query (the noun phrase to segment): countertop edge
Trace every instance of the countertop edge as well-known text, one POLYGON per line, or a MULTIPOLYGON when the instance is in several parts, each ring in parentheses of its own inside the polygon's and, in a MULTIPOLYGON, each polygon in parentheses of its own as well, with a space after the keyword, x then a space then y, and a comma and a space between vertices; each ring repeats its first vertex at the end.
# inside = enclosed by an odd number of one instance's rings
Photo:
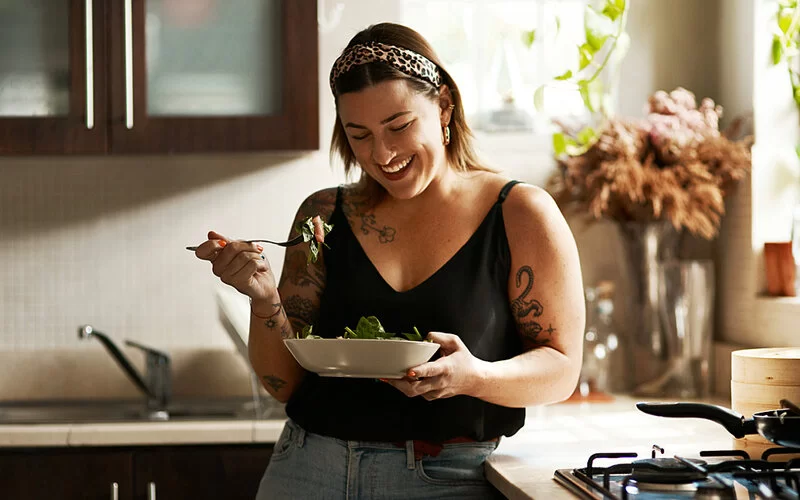
POLYGON ((0 425, 0 449, 17 448, 116 446, 170 445, 275 443, 283 430, 285 419, 270 419, 268 420, 212 420, 185 422, 130 422, 17 425, 0 425))

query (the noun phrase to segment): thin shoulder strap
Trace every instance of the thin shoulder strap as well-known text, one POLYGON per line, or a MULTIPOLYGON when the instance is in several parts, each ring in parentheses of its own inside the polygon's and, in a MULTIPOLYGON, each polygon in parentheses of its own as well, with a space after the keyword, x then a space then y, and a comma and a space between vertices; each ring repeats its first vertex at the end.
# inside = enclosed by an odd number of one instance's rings
POLYGON ((342 199, 343 187, 340 183, 337 188, 337 191, 335 203, 335 207, 334 209, 335 211, 340 209, 342 203, 342 199))
POLYGON ((516 180, 512 180, 505 184, 501 190, 498 197, 498 203, 502 204, 506 198, 508 194, 514 185, 521 183, 521 181, 516 180))

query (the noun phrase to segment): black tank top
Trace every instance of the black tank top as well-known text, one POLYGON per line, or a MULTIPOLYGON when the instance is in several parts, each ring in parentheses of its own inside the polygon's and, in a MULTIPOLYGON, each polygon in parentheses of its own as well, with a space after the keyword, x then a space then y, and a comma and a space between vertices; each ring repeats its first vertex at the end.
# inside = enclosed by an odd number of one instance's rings
MULTIPOLYGON (((326 283, 313 333, 331 337, 342 335, 345 326, 355 327, 361 316, 375 315, 389 332, 411 331, 414 325, 424 336, 429 330, 458 334, 472 353, 481 360, 494 361, 512 358, 523 351, 510 308, 508 285, 510 254, 502 213, 502 204, 509 191, 519 181, 511 181, 503 187, 497 200, 476 231, 451 259, 425 281, 408 291, 396 292, 382 277, 367 256, 351 229, 341 207, 342 189, 338 190, 335 208, 330 221, 335 227, 325 239, 330 248, 325 249, 326 283)), ((383 441, 423 440, 440 443, 458 436, 484 440, 515 434, 524 424, 525 409, 501 406, 463 395, 431 401, 419 397, 409 398, 389 384, 378 380, 324 377, 309 372, 286 405, 286 414, 308 431, 345 440, 383 441)))

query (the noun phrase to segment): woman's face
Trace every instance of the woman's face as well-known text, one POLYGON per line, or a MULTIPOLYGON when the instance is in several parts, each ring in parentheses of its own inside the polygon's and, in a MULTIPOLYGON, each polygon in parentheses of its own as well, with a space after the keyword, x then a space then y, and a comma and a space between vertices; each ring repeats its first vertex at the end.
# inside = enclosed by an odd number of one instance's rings
POLYGON ((449 93, 443 91, 439 101, 445 100, 444 106, 413 90, 404 80, 389 80, 364 89, 339 96, 338 109, 339 117, 347 135, 349 143, 361 168, 386 189, 389 194, 398 199, 409 199, 424 191, 432 181, 447 168, 445 150, 442 140, 442 127, 448 120, 449 93))

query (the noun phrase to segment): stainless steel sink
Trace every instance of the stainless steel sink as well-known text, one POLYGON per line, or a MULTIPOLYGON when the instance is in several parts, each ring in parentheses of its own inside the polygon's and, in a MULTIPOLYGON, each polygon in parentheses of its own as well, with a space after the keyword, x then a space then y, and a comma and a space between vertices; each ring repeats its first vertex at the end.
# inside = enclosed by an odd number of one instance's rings
POLYGON ((164 411, 149 410, 143 401, 56 400, 0 402, 0 424, 90 423, 105 422, 158 421, 225 420, 247 420, 269 418, 279 418, 282 408, 269 408, 265 411, 256 409, 252 400, 179 400, 169 404, 164 411))

